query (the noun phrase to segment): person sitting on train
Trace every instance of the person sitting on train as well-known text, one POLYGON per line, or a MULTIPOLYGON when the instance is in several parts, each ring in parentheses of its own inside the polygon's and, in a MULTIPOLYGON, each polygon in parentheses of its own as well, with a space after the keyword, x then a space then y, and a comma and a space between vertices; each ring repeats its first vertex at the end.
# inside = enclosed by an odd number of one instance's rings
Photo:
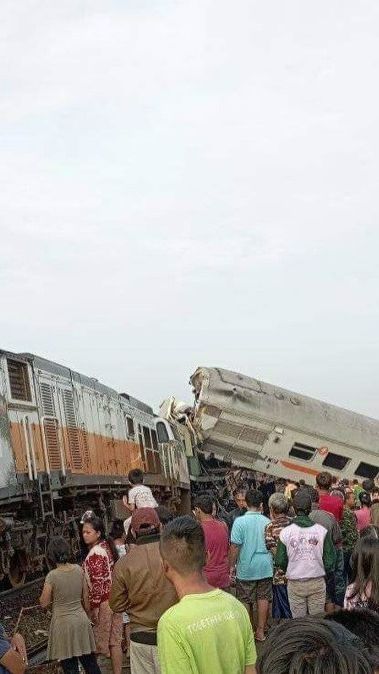
MULTIPOLYGON (((158 504, 154 497, 150 487, 143 484, 144 480, 144 472, 140 469, 132 469, 128 475, 128 479, 132 487, 129 491, 128 494, 123 497, 123 504, 128 510, 132 512, 136 509, 145 507, 152 508, 157 508, 158 504)), ((124 527, 126 536, 128 536, 129 530, 131 523, 131 516, 124 521, 124 527)))
POLYGON ((132 515, 130 529, 136 544, 131 546, 127 554, 116 563, 114 568, 112 586, 110 594, 110 608, 117 613, 127 611, 130 619, 130 658, 131 674, 137 674, 148 671, 155 674, 159 674, 156 631, 159 618, 170 607, 177 602, 177 596, 174 588, 164 574, 159 548, 161 526, 156 509, 144 507, 135 510, 132 515))
POLYGON ((334 515, 338 523, 342 520, 343 512, 343 500, 337 496, 329 494, 332 486, 332 475, 326 471, 322 471, 316 477, 316 483, 319 494, 319 508, 334 515))
POLYGON ((2 625, 0 625, 0 674, 24 674, 25 671, 28 665, 26 648, 24 638, 18 633, 14 634, 12 638, 8 638, 2 625))

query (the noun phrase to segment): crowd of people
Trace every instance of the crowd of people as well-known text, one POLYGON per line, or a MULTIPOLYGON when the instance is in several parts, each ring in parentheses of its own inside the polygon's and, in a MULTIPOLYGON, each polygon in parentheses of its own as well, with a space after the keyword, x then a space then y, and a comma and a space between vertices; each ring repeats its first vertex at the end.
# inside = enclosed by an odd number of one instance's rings
MULTIPOLYGON (((192 515, 176 516, 158 503, 143 481, 143 471, 133 470, 128 477, 132 486, 125 501, 131 517, 114 521, 108 535, 102 520, 90 510, 82 517, 82 536, 87 551, 81 566, 71 563, 69 548, 64 538, 54 538, 47 553, 54 569, 48 573, 40 599, 41 607, 53 607, 47 657, 60 661, 64 674, 79 674, 79 663, 87 674, 121 673, 125 648, 129 650, 131 674, 313 674, 372 674, 379 671, 379 490, 371 479, 359 484, 339 483, 326 471, 316 476, 316 488, 302 482, 277 486, 278 490, 264 495, 258 489, 241 486, 234 491, 235 509, 219 512, 213 493, 200 493, 194 498, 192 515)), ((17 651, 25 664, 26 653, 0 633, 0 665, 13 674, 23 674, 10 662, 6 652, 17 651)))

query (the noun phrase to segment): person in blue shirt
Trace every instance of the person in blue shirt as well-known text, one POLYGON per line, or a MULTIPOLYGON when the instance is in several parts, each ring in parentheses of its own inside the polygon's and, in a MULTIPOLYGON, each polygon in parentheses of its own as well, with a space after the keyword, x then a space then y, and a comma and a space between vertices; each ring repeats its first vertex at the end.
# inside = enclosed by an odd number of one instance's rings
POLYGON ((230 560, 233 574, 236 564, 236 596, 245 606, 252 616, 252 606, 257 600, 258 614, 258 623, 255 633, 255 641, 265 641, 264 634, 268 618, 269 604, 272 599, 272 589, 273 567, 272 557, 266 547, 265 540, 265 528, 271 521, 261 513, 263 498, 261 492, 255 490, 251 490, 246 493, 247 512, 234 521, 231 534, 230 560))

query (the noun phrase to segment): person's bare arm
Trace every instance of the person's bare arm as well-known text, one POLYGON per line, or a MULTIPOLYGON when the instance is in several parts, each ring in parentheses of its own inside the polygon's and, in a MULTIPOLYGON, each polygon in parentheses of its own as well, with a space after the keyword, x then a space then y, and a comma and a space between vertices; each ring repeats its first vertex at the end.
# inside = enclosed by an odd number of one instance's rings
POLYGON ((89 590, 86 578, 85 577, 83 582, 82 599, 82 604, 84 609, 88 616, 89 617, 91 617, 90 603, 89 596, 89 590))
POLYGON ((237 545, 232 543, 230 546, 229 553, 229 564, 231 568, 234 568, 236 564, 239 554, 240 548, 241 547, 237 545))
POLYGON ((27 665, 27 653, 26 648, 25 641, 21 634, 17 633, 15 633, 11 639, 10 642, 13 648, 20 654, 23 659, 23 660, 27 665))
POLYGON ((40 597, 39 602, 42 608, 46 608, 52 601, 52 587, 49 583, 45 583, 40 597))
POLYGON ((247 665, 245 668, 245 673, 243 674, 256 674, 257 671, 255 665, 247 665))

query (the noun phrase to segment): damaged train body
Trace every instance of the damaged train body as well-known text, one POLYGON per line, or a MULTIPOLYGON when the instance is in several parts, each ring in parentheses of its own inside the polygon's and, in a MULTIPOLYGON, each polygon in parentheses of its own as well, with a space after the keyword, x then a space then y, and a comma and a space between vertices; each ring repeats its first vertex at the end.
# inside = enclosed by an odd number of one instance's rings
POLYGON ((171 398, 167 417, 186 427, 194 446, 234 465, 248 468, 280 478, 298 480, 302 478, 309 484, 313 483, 317 474, 323 470, 329 471, 340 479, 376 479, 379 475, 379 421, 257 380, 248 376, 218 368, 199 367, 190 379, 195 397, 194 405, 190 407, 177 403, 171 398))
POLYGON ((27 574, 46 564, 46 551, 51 535, 66 535, 75 554, 79 546, 78 517, 88 508, 95 508, 107 518, 128 488, 128 471, 139 466, 146 472, 145 483, 150 485, 159 500, 182 509, 189 508, 189 476, 185 451, 179 436, 175 436, 169 423, 155 415, 151 407, 127 394, 120 394, 97 381, 48 360, 29 354, 15 354, 0 350, 0 580, 6 577, 12 586, 22 585, 27 574))

